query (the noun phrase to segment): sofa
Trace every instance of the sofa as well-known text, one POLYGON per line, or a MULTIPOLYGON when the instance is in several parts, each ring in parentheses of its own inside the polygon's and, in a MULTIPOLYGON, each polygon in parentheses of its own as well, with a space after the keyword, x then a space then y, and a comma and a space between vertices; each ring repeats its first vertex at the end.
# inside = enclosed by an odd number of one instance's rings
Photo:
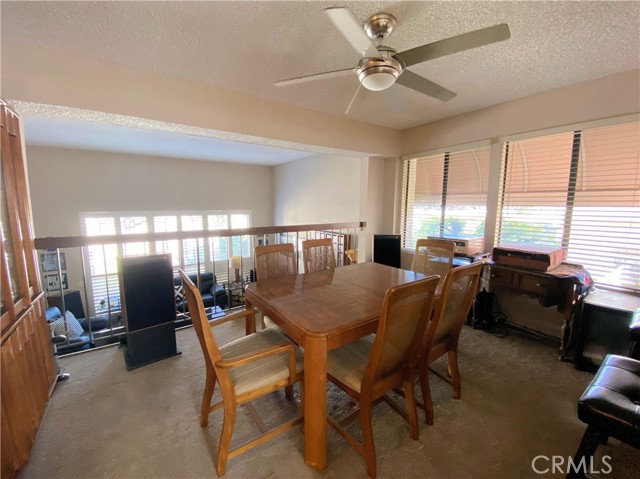
MULTIPOLYGON (((188 274, 189 278, 198 288, 202 297, 203 303, 205 308, 217 306, 224 310, 228 304, 228 295, 225 287, 217 283, 213 273, 201 273, 199 284, 197 278, 197 274, 188 274)), ((176 306, 178 312, 188 312, 188 307, 187 302, 182 290, 182 281, 180 277, 174 277, 174 284, 176 291, 176 306)))
POLYGON ((65 315, 67 320, 65 325, 65 319, 57 306, 53 306, 46 309, 45 313, 47 322, 51 329, 54 336, 65 335, 67 338, 66 342, 57 345, 57 349, 59 353, 69 353, 87 349, 91 346, 91 336, 90 331, 98 331, 108 327, 108 319, 99 317, 85 318, 76 318, 70 311, 66 311, 65 315))

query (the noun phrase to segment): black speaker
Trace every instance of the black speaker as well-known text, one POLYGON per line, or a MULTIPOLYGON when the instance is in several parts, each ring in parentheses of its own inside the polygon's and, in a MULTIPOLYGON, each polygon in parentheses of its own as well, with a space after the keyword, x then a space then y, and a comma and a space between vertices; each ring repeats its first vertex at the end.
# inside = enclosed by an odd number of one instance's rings
POLYGON ((175 334, 176 308, 171 254, 123 258, 119 258, 119 274, 123 317, 125 322, 127 348, 125 352, 125 362, 129 370, 181 353, 177 348, 175 334))
POLYGON ((377 234, 373 236, 373 261, 377 263, 399 268, 401 265, 401 236, 393 234, 387 235, 377 234))

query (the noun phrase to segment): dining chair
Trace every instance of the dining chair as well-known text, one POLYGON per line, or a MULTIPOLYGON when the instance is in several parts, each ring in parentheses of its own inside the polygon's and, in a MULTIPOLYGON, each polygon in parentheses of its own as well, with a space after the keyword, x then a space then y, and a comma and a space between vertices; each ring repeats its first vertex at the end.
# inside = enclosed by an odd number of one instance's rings
POLYGON ((419 362, 419 374, 421 391, 424 403, 426 424, 433 425, 433 405, 430 392, 429 381, 429 371, 453 386, 453 399, 459 399, 461 395, 461 385, 459 369, 457 360, 459 339, 465 319, 478 290, 480 275, 484 263, 479 262, 452 269, 449 273, 442 288, 441 296, 425 334, 419 362), (444 354, 448 354, 448 377, 432 370, 429 365, 444 354))
POLYGON ((327 269, 332 270, 336 268, 336 259, 333 244, 333 240, 330 238, 325 238, 323 239, 316 239, 303 241, 302 245, 303 255, 303 262, 305 273, 308 273, 327 269))
POLYGON ((441 239, 417 239, 411 270, 428 276, 436 274, 440 276, 440 279, 437 290, 437 295, 441 290, 448 272, 451 270, 453 262, 455 242, 441 239))
MULTIPOLYGON (((262 434, 242 445, 230 450, 230 444, 235 424, 238 405, 245 403, 280 388, 284 387, 287 400, 293 397, 293 385, 303 377, 303 356, 300 350, 287 338, 275 329, 262 330, 240 338, 219 347, 207 318, 200 293, 184 271, 179 270, 193 325, 203 352, 206 366, 206 382, 201 406, 200 423, 201 427, 207 427, 209 415, 218 409, 223 408, 223 424, 219 444, 216 469, 218 476, 225 475, 227 460, 236 456, 276 436, 289 430, 302 422, 301 416, 268 430, 261 430, 262 434), (211 405, 216 382, 220 385, 222 400, 211 405)), ((216 320, 216 325, 254 315, 254 310, 243 310, 216 320)), ((266 429, 263 424, 259 424, 260 429, 266 429)))
POLYGON ((297 274, 297 259, 294 245, 291 243, 284 243, 280 244, 255 246, 255 261, 257 281, 267 280, 276 277, 291 274, 297 274))
MULTIPOLYGON (((258 282, 286 275, 297 274, 297 259, 294 245, 291 243, 256 246, 254 252, 255 256, 256 278, 258 282)), ((262 328, 274 328, 279 329, 275 323, 266 316, 261 313, 261 320, 262 328)))
POLYGON ((418 421, 414 390, 415 375, 418 367, 417 363, 421 342, 431 310, 432 304, 439 277, 435 276, 393 287, 386 292, 376 333, 329 351, 327 362, 328 378, 352 397, 360 403, 359 413, 364 444, 359 443, 335 420, 328 416, 328 421, 366 461, 368 475, 373 479, 376 475, 376 457, 372 425, 372 410, 373 402, 398 386, 403 386, 407 412, 395 407, 409 422, 411 438, 418 440, 418 421))

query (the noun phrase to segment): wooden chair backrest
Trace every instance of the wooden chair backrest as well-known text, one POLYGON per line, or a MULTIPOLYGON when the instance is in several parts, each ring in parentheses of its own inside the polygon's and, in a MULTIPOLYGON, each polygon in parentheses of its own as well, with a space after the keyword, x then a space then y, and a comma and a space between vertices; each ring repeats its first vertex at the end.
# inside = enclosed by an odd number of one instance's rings
POLYGON ((333 240, 330 238, 307 240, 302 242, 303 256, 303 261, 305 273, 319 271, 328 269, 332 270, 336 268, 336 259, 333 244, 333 240))
POLYGON ((262 281, 285 275, 297 274, 297 261, 295 249, 292 243, 260 246, 255 247, 255 260, 257 281, 262 281))
POLYGON ((421 340, 424 336, 424 332, 432 310, 432 304, 439 277, 434 276, 391 288, 385 294, 375 340, 371 355, 364 376, 362 384, 362 391, 374 389, 377 382, 404 372, 406 367, 411 371, 415 371, 421 344, 421 340))
POLYGON ((178 270, 182 280, 183 288, 193 326, 202 349, 207 369, 213 370, 221 386, 222 394, 228 393, 233 394, 233 382, 227 370, 215 367, 216 362, 221 360, 222 356, 217 344, 206 315, 201 295, 198 289, 188 276, 183 270, 178 270))
POLYGON ((472 263, 472 264, 452 269, 448 275, 442 289, 438 310, 434 314, 427 331, 424 348, 420 348, 428 354, 438 345, 446 345, 446 350, 455 349, 465 320, 472 303, 477 293, 481 270, 483 266, 482 262, 472 263))
POLYGON ((455 243, 451 241, 439 239, 417 239, 416 246, 412 263, 411 270, 428 276, 433 275, 440 275, 439 289, 441 289, 446 277, 452 266, 454 254, 455 243))

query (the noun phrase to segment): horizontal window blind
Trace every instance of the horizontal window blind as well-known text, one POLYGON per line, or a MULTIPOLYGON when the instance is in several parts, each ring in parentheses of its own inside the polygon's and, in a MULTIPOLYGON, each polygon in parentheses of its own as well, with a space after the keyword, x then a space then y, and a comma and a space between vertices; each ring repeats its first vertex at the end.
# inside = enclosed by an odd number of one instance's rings
POLYGON ((489 147, 456 152, 446 152, 420 158, 405 160, 403 176, 402 228, 403 234, 403 248, 414 249, 417 239, 429 236, 469 237, 484 236, 490 152, 489 147))
POLYGON ((496 237, 498 243, 512 243, 542 245, 568 249, 568 261, 581 264, 590 272, 597 283, 607 285, 640 290, 640 123, 633 123, 594 128, 506 143, 503 150, 503 169, 496 237))
MULTIPOLYGON (((252 241, 250 236, 228 238, 224 237, 198 240, 194 239, 126 243, 122 245, 100 245, 86 247, 88 276, 90 280, 90 294, 95 313, 105 313, 109 305, 113 311, 120 308, 120 294, 117 265, 117 256, 129 256, 159 253, 171 253, 174 268, 182 268, 188 273, 196 273, 199 267, 201 272, 212 271, 219 283, 229 281, 229 258, 234 255, 243 255, 243 276, 247 276, 252 268, 252 241)), ((122 234, 135 234, 152 232, 168 232, 209 230, 250 227, 251 215, 247 213, 239 213, 221 212, 217 214, 209 214, 205 213, 173 214, 145 212, 140 214, 114 213, 84 214, 82 222, 84 231, 87 236, 100 236, 122 234)))

